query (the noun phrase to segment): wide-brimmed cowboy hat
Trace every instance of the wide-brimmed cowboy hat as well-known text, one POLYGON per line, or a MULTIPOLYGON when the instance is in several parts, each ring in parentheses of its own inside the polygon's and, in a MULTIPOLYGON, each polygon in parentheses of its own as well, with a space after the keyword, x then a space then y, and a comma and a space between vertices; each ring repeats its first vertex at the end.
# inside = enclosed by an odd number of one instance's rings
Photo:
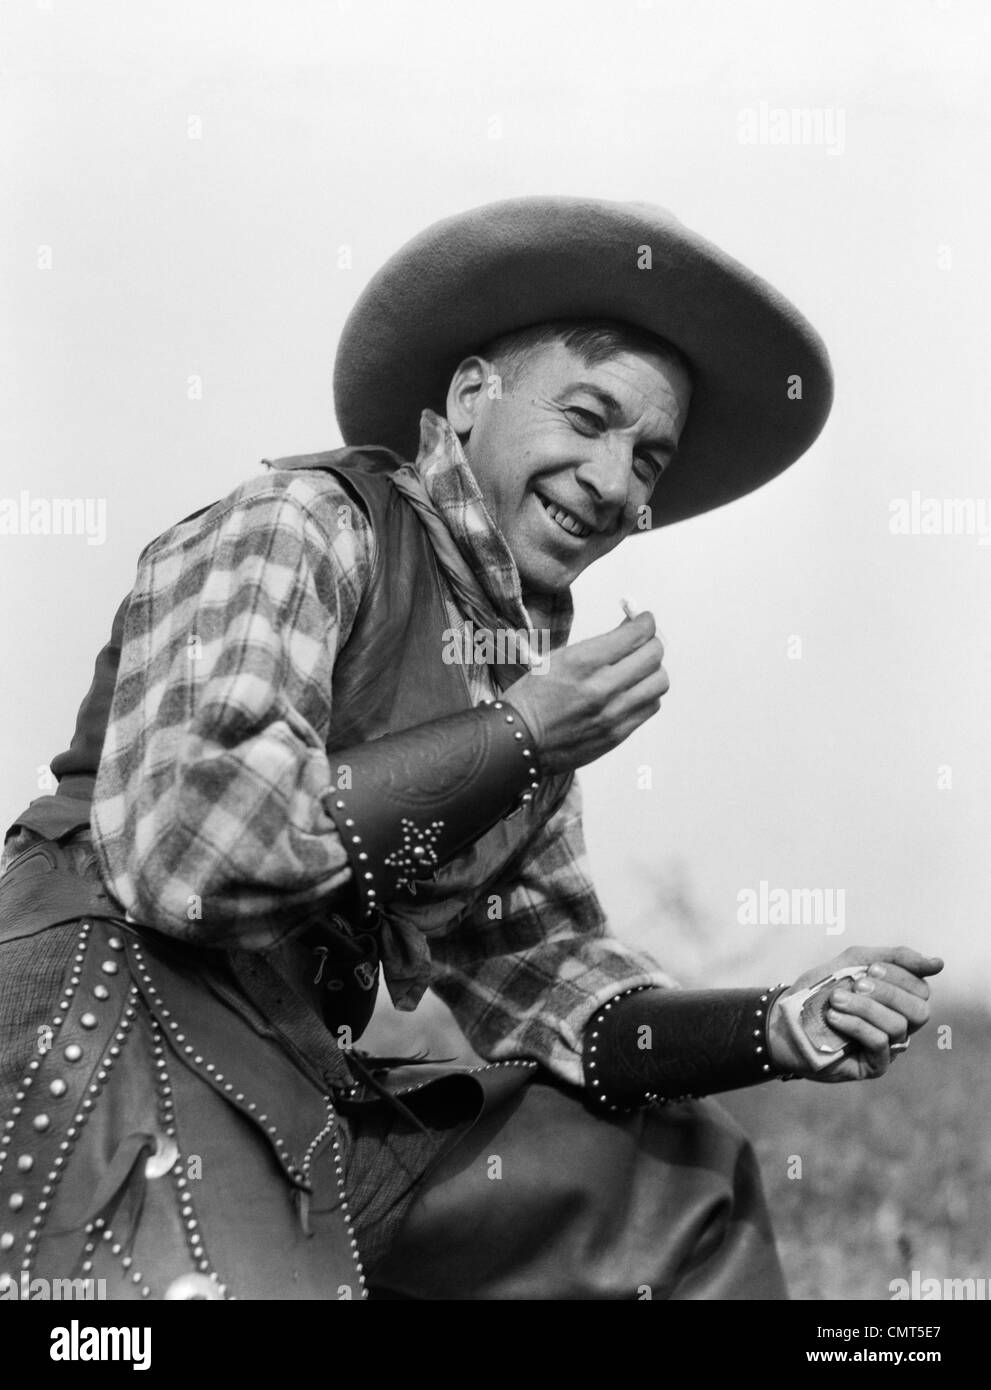
POLYGON ((421 411, 427 406, 443 414, 449 381, 458 362, 503 333, 551 320, 623 321, 675 343, 694 368, 694 392, 677 457, 659 483, 652 500, 652 524, 663 525, 696 515, 745 495, 780 473, 809 448, 825 422, 832 401, 832 374, 824 343, 799 311, 774 288, 658 206, 571 197, 526 197, 485 205, 435 223, 399 249, 374 276, 357 301, 344 326, 335 366, 334 393, 339 426, 347 444, 385 445, 409 460, 416 456, 421 411))

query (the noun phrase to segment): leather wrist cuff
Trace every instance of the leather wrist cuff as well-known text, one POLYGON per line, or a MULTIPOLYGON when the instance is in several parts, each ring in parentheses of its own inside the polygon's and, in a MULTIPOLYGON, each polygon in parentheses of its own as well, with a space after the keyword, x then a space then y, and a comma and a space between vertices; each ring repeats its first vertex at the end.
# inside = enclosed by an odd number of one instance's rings
POLYGON ((586 1028, 583 1055, 586 1084, 596 1102, 611 1110, 633 1109, 655 1102, 684 1100, 752 1085, 782 1074, 770 1058, 766 1025, 773 1002, 786 985, 766 989, 672 990, 642 986, 618 996, 597 1013, 586 1028))
POLYGON ((348 768, 348 785, 323 794, 324 805, 341 835, 354 869, 361 916, 368 917, 404 890, 414 894, 417 882, 435 877, 437 870, 499 820, 530 802, 539 784, 539 767, 529 729, 513 706, 500 699, 346 749, 333 750, 333 762, 348 768))

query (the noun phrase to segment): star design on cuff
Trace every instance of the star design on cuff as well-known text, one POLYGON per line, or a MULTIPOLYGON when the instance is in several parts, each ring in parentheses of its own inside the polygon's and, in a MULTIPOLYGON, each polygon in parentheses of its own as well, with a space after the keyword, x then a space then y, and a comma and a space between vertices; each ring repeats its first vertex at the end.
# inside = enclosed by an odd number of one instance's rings
POLYGON ((387 856, 383 862, 386 867, 400 870, 396 880, 396 890, 407 888, 410 893, 416 895, 416 881, 435 876, 438 865, 436 846, 446 822, 437 818, 421 828, 414 820, 403 817, 400 823, 402 834, 402 845, 387 856))

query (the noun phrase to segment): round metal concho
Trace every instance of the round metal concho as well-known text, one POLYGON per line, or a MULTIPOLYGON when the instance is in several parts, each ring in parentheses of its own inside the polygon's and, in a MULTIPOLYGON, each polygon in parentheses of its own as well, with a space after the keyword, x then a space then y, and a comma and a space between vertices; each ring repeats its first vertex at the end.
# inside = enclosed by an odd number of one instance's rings
POLYGON ((215 1282, 206 1275, 198 1273, 188 1273, 174 1280, 165 1291, 164 1299, 168 1301, 222 1301, 222 1296, 215 1282))
POLYGON ((157 1179, 168 1173, 174 1167, 179 1155, 178 1148, 174 1140, 166 1136, 158 1135, 156 1139, 156 1149, 146 1160, 144 1170, 145 1177, 149 1179, 157 1179))

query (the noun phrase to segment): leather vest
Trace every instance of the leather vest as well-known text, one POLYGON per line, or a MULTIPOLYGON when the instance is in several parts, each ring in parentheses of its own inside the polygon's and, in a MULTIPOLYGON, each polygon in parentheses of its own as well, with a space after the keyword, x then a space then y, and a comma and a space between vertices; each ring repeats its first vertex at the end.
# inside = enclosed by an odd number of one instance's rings
MULTIPOLYGON (((388 475, 403 462, 389 450, 362 447, 293 456, 273 461, 273 470, 323 470, 331 473, 370 521, 376 542, 373 569, 352 626, 339 653, 333 673, 331 726, 326 745, 333 772, 335 752, 472 706, 465 667, 444 661, 444 632, 451 625, 445 604, 445 587, 430 539, 415 513, 391 483, 388 475)), ((418 885, 415 897, 405 891, 387 905, 383 942, 361 938, 359 956, 349 943, 338 958, 352 999, 352 974, 363 986, 356 1010, 339 994, 333 1017, 348 1024, 357 1038, 370 1016, 375 994, 366 985, 382 948, 392 1000, 399 1008, 415 1009, 424 988, 414 982, 417 958, 422 962, 422 939, 459 917, 494 883, 559 805, 572 781, 571 774, 544 779, 531 804, 498 823, 439 872, 435 881, 418 885)), ((127 600, 116 615, 111 639, 98 656, 93 683, 80 709, 71 747, 51 761, 52 771, 61 778, 58 794, 38 799, 14 822, 54 840, 88 823, 90 801, 116 679, 127 600)), ((343 975, 335 975, 333 951, 322 976, 331 989, 344 990, 343 975)))

